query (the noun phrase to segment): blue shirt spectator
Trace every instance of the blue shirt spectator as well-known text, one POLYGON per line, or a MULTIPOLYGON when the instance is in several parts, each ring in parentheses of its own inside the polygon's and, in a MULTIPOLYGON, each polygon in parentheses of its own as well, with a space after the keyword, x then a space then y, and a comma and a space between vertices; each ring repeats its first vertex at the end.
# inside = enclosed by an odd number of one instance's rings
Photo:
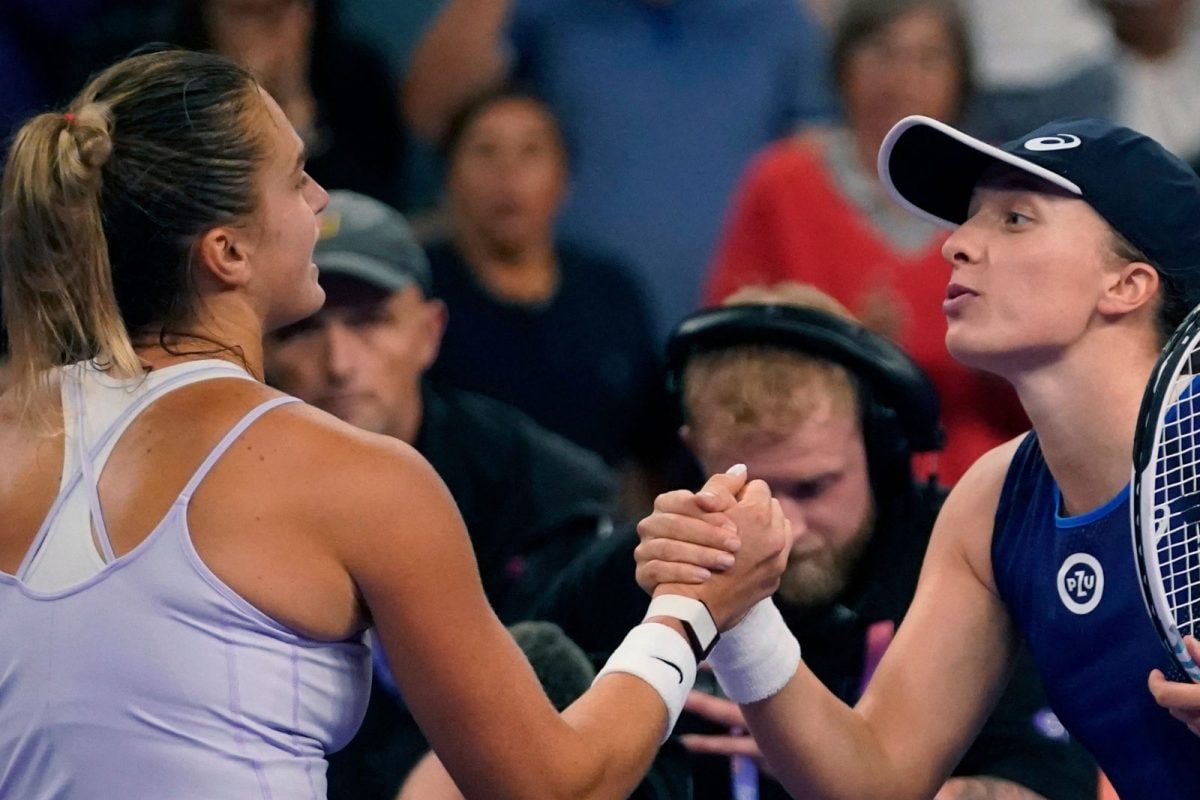
POLYGON ((406 86, 406 108, 416 130, 438 138, 455 107, 486 86, 511 77, 545 99, 561 123, 572 157, 573 187, 560 221, 560 231, 567 237, 615 255, 630 264, 649 291, 661 335, 698 303, 701 281, 730 192, 747 159, 763 145, 790 132, 803 119, 827 115, 830 108, 822 30, 796 0, 693 0, 655 3, 638 0, 600 3, 575 0, 514 0, 507 14, 497 0, 451 0, 416 50, 406 86))

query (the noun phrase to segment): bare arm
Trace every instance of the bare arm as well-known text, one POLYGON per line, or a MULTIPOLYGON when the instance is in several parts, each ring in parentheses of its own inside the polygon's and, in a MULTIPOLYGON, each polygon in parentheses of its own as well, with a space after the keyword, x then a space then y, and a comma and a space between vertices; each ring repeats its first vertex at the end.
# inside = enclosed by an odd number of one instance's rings
MULTIPOLYGON (((992 522, 1005 470, 1015 445, 1008 445, 984 458, 959 484, 948 500, 936 525, 912 607, 860 703, 852 710, 829 692, 803 663, 784 689, 769 699, 742 707, 746 720, 780 781, 793 795, 829 798, 925 798, 933 796, 981 725, 1001 689, 1013 648, 1009 619, 992 585, 989 551, 992 522)), ((639 579, 656 558, 653 542, 646 539, 639 548, 639 579)), ((672 574, 664 562, 687 560, 668 556, 666 549, 657 551, 656 575, 661 578, 672 574)))
POLYGON ((438 141, 456 109, 473 96, 502 80, 507 69, 503 41, 503 27, 511 6, 511 0, 449 0, 417 44, 410 62, 402 90, 403 115, 418 134, 432 141, 438 141))
MULTIPOLYGON (((668 720, 661 697, 640 679, 624 674, 606 676, 559 716, 546 698, 529 664, 485 601, 466 532, 446 490, 425 462, 405 446, 391 442, 387 451, 371 448, 349 458, 351 473, 340 478, 347 497, 326 516, 341 557, 371 613, 403 695, 445 767, 467 798, 585 798, 622 796, 631 791, 650 764, 668 720)), ((743 546, 746 564, 759 563, 697 592, 712 606, 738 613, 774 589, 788 544, 782 537, 756 556, 753 545, 743 546)))
POLYGON ((945 784, 933 800, 1046 800, 1042 795, 1010 780, 984 776, 953 778, 945 784))
MULTIPOLYGON (((774 777, 757 743, 751 734, 738 732, 746 730, 747 724, 740 708, 731 701, 694 690, 689 697, 686 709, 728 729, 730 733, 723 735, 690 734, 679 737, 689 752, 701 754, 750 757, 758 763, 760 770, 774 777)), ((1043 796, 1011 780, 983 775, 950 778, 942 787, 933 800, 1046 800, 1043 796)))

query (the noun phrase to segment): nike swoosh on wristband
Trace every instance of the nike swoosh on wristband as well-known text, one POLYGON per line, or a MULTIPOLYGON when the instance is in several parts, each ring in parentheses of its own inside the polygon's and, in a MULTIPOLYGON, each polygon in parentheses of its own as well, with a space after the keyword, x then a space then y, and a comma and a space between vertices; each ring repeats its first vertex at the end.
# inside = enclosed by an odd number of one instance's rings
POLYGON ((650 656, 653 658, 669 666, 677 672, 679 677, 679 683, 683 684, 684 676, 681 668, 672 662, 663 658, 656 656, 650 656))

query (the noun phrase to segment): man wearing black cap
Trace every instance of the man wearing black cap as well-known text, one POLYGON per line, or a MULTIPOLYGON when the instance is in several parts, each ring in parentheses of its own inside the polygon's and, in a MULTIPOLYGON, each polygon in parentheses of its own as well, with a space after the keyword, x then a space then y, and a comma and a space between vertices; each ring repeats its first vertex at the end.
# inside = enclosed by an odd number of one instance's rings
MULTIPOLYGON (((274 385, 362 429, 398 438, 413 445, 432 465, 448 487, 467 524, 487 597, 505 623, 525 619, 533 599, 555 573, 608 526, 616 481, 598 457, 545 430, 516 410, 489 399, 432 385, 422 377, 436 356, 447 313, 442 303, 429 298, 429 264, 402 216, 385 204, 351 192, 335 191, 320 218, 321 234, 313 256, 328 300, 317 315, 277 332, 267 344, 267 372, 274 385)), ((405 772, 428 747, 395 694, 386 665, 378 661, 368 716, 354 741, 331 760, 329 797, 392 798, 405 772)))
MULTIPOLYGON (((943 308, 948 320, 947 347, 961 362, 999 375, 1014 384, 1034 431, 985 455, 955 487, 938 517, 914 603, 861 701, 852 709, 835 699, 812 677, 773 606, 759 605, 718 643, 709 660, 727 693, 739 700, 759 743, 784 784, 794 796, 930 798, 996 698, 1021 639, 1036 661, 1055 711, 1073 737, 1091 750, 1122 799, 1200 798, 1200 686, 1165 680, 1181 673, 1159 641, 1143 607, 1130 541, 1128 497, 1133 433, 1143 391, 1163 341, 1200 297, 1200 177, 1146 136, 1098 120, 1061 120, 997 149, 931 119, 910 117, 897 124, 880 149, 880 172, 896 198, 920 215, 954 229, 943 250, 952 267, 943 308)), ((706 497, 681 493, 661 496, 655 515, 643 522, 638 577, 645 588, 672 581, 697 582, 695 564, 708 564, 714 552, 682 549, 678 515, 698 517, 732 505, 744 479, 729 477, 727 494, 706 497)), ((688 538, 715 548, 728 538, 728 531, 690 521, 688 538)), ((1188 637, 1194 659, 1200 648, 1188 637)))

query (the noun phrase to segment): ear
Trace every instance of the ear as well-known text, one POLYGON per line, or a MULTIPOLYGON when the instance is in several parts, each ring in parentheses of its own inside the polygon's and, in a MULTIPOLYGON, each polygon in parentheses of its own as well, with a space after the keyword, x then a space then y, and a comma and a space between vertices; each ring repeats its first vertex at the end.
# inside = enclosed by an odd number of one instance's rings
POLYGON ((422 371, 428 369, 436 359, 439 352, 448 318, 448 311, 444 302, 438 299, 422 300, 421 310, 422 320, 421 326, 422 330, 421 357, 422 371))
POLYGON ((249 281, 251 273, 249 259, 250 253, 249 242, 245 233, 229 226, 219 226, 204 233, 194 246, 195 262, 198 273, 197 278, 201 281, 211 281, 223 289, 246 285, 249 281))
POLYGON ((1122 316, 1150 303, 1159 293, 1161 284, 1157 269, 1145 262, 1135 261, 1124 264, 1119 270, 1106 273, 1105 278, 1107 282, 1098 307, 1099 312, 1104 315, 1122 316))
POLYGON ((691 452, 695 455, 696 451, 695 448, 696 444, 695 439, 695 434, 691 426, 685 423, 678 430, 678 435, 680 439, 691 452))

